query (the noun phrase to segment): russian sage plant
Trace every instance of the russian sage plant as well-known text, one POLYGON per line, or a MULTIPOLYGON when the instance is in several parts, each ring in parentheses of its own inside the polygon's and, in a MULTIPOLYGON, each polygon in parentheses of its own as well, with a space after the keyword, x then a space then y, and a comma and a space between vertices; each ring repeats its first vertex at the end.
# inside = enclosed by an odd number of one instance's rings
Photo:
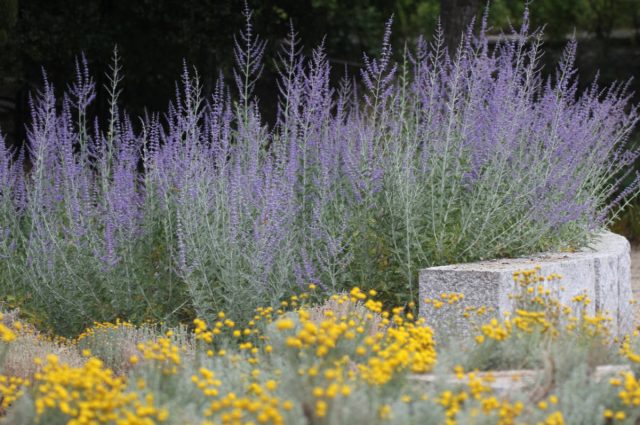
POLYGON ((581 247, 589 243, 638 192, 638 180, 621 188, 638 154, 627 149, 625 144, 639 117, 623 83, 602 89, 595 83, 580 93, 574 63, 576 44, 570 41, 554 75, 545 78, 540 63, 542 32, 529 30, 526 15, 523 27, 490 47, 483 20, 478 36, 470 28, 456 52, 446 51, 440 30, 429 43, 423 38, 394 55, 390 40, 392 22, 388 21, 379 58, 366 57, 359 78, 347 76, 334 86, 327 54, 321 44, 306 57, 292 28, 275 63, 279 71, 276 122, 267 124, 253 91, 262 69, 265 44, 253 31, 250 11, 245 10, 246 26, 235 43, 234 89, 220 77, 211 95, 204 95, 197 73, 185 66, 180 86, 165 115, 151 113, 133 120, 118 105, 122 75, 117 53, 108 77, 109 118, 104 124, 86 113, 97 92, 84 58, 78 61, 76 78, 60 100, 48 80, 32 100, 27 150, 10 151, 0 142, 0 278, 3 297, 36 310, 60 333, 75 333, 94 321, 155 319, 171 321, 210 316, 223 310, 236 320, 247 320, 258 303, 276 303, 293 290, 313 282, 329 292, 356 286, 377 289, 386 300, 399 304, 415 300, 417 270, 434 265, 581 247), (27 172, 22 165, 27 154, 32 166, 27 172))

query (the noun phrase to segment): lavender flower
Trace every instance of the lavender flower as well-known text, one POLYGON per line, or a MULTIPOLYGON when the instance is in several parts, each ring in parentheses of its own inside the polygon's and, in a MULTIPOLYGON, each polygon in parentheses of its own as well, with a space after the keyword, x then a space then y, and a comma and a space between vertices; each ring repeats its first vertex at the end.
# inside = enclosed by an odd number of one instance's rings
POLYGON ((210 96, 204 97, 197 72, 184 65, 182 77, 166 113, 129 118, 118 106, 122 68, 116 53, 109 77, 110 119, 104 124, 86 114, 97 92, 83 55, 76 63, 76 78, 59 103, 48 80, 31 100, 32 118, 28 131, 27 151, 34 169, 24 174, 24 152, 8 150, 0 138, 0 248, 2 288, 13 294, 29 294, 29 307, 39 310, 60 333, 75 333, 90 322, 117 318, 176 320, 226 311, 240 321, 249 317, 254 306, 268 301, 274 305, 289 292, 312 282, 327 290, 336 291, 355 285, 375 288, 388 300, 400 304, 415 299, 417 271, 422 267, 583 245, 601 231, 638 192, 640 177, 623 187, 638 154, 625 146, 640 117, 623 84, 603 89, 596 84, 580 93, 574 63, 577 45, 570 41, 554 76, 543 79, 539 62, 542 32, 529 33, 526 14, 523 27, 491 48, 486 38, 486 16, 476 37, 470 26, 456 52, 447 52, 440 28, 430 44, 420 37, 414 50, 407 46, 396 64, 390 41, 392 19, 387 23, 378 59, 365 56, 360 85, 348 74, 334 87, 323 44, 306 57, 292 27, 277 62, 279 95, 275 125, 265 124, 253 91, 261 72, 265 43, 254 33, 250 11, 245 7, 246 28, 235 40, 235 92, 220 75, 210 96))

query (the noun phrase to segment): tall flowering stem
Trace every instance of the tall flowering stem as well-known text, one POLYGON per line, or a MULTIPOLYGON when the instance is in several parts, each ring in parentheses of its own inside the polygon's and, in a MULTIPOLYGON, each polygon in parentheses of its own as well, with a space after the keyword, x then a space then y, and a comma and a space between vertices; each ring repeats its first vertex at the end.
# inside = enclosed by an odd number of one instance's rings
POLYGON ((185 65, 177 92, 166 113, 129 118, 118 105, 122 76, 117 52, 108 77, 109 118, 106 124, 88 115, 97 90, 83 56, 77 62, 76 78, 59 100, 45 76, 43 88, 33 96, 26 152, 11 150, 0 142, 0 295, 39 310, 58 332, 74 333, 95 321, 109 321, 117 318, 171 320, 206 318, 224 309, 236 320, 249 319, 256 304, 276 303, 296 289, 312 283, 333 292, 356 286, 377 290, 383 299, 398 305, 414 301, 418 269, 434 265, 581 247, 591 241, 638 192, 639 178, 622 187, 639 153, 628 149, 627 142, 640 117, 623 83, 602 89, 594 82, 586 91, 578 91, 574 41, 569 43, 553 77, 543 77, 540 64, 542 32, 529 30, 526 14, 523 27, 491 47, 486 39, 486 17, 476 37, 471 25, 456 52, 447 52, 440 29, 429 44, 424 38, 395 54, 391 42, 392 20, 386 24, 379 57, 365 56, 360 82, 347 74, 336 87, 331 80, 331 66, 322 44, 306 55, 292 27, 277 61, 279 98, 275 123, 265 123, 254 90, 262 69, 265 44, 255 33, 249 9, 245 8, 246 25, 235 41, 235 91, 220 76, 211 95, 204 95, 198 74, 185 65), (23 168, 25 154, 33 165, 27 174, 23 168))

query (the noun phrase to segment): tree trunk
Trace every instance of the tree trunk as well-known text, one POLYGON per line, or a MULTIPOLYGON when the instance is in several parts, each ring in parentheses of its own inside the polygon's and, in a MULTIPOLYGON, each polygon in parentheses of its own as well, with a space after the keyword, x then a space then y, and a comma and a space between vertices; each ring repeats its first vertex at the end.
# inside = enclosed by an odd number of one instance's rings
POLYGON ((445 41, 451 55, 455 54, 463 34, 466 30, 472 19, 478 12, 482 4, 480 0, 440 0, 441 25, 444 31, 445 41))

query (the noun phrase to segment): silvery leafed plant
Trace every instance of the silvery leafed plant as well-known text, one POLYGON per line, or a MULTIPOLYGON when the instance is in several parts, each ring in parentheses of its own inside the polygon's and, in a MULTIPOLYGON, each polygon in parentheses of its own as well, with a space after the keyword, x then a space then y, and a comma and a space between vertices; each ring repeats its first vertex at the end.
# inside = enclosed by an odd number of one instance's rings
POLYGON ((277 118, 270 124, 261 116, 261 104, 252 92, 262 70, 264 43, 253 31, 250 11, 245 11, 247 25, 235 43, 236 65, 231 82, 220 77, 211 95, 204 95, 196 72, 185 67, 180 87, 166 113, 129 117, 118 104, 122 74, 117 54, 108 76, 109 118, 105 123, 86 113, 98 90, 83 58, 78 61, 76 79, 61 98, 45 77, 43 88, 33 96, 25 150, 9 151, 0 143, 0 278, 3 298, 36 310, 60 333, 74 333, 95 320, 112 320, 119 317, 176 321, 223 311, 243 321, 258 303, 273 303, 312 281, 326 290, 338 291, 355 285, 378 290, 388 302, 403 303, 415 300, 417 270, 425 266, 583 246, 637 193, 637 181, 622 187, 638 154, 627 149, 628 139, 639 117, 623 83, 602 89, 595 83, 580 92, 573 63, 577 44, 570 41, 556 70, 546 77, 540 65, 542 32, 529 32, 526 16, 522 28, 490 46, 483 21, 476 36, 472 25, 455 52, 446 52, 441 32, 394 51, 390 43, 391 20, 387 25, 379 57, 366 57, 360 75, 332 81, 328 57, 322 45, 306 53, 292 28, 276 61, 279 72, 277 118), (26 156, 31 167, 22 167, 26 156))

